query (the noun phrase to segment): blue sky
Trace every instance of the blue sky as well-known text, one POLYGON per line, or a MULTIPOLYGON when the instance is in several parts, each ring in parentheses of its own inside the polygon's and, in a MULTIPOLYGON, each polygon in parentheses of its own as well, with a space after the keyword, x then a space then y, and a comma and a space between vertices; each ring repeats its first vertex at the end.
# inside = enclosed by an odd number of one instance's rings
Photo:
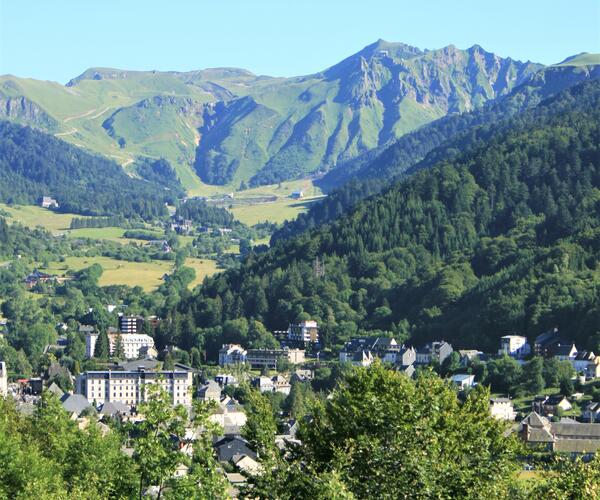
POLYGON ((65 82, 93 65, 132 69, 187 70, 219 66, 243 67, 256 73, 283 76, 306 74, 324 69, 380 38, 432 49, 452 44, 464 49, 476 43, 499 55, 551 64, 579 52, 600 52, 600 2, 596 0, 559 1, 553 0, 456 1, 352 0, 164 0, 0 0, 0 73, 65 82))

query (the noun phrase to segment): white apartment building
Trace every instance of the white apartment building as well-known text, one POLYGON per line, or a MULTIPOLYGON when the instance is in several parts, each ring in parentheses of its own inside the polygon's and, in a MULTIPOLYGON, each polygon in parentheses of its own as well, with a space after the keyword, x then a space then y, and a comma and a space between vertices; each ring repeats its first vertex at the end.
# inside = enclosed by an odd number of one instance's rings
MULTIPOLYGON (((116 348, 118 338, 120 338, 124 354, 126 359, 135 359, 139 358, 142 350, 147 353, 149 349, 154 348, 154 342, 153 338, 146 334, 108 333, 110 354, 113 354, 116 348)), ((95 332, 91 332, 86 335, 86 357, 90 358, 94 356, 95 348, 99 334, 95 332)))
POLYGON ((292 342, 303 343, 319 343, 318 327, 317 322, 313 320, 307 320, 297 324, 290 324, 287 333, 288 340, 292 342))
POLYGON ((246 362, 247 352, 243 347, 237 344, 225 344, 219 351, 219 365, 222 366, 242 364, 246 362))
POLYGON ((178 405, 191 406, 192 400, 192 394, 193 370, 176 366, 176 369, 171 371, 147 371, 141 368, 136 371, 90 371, 80 374, 77 378, 77 393, 84 395, 90 403, 101 404, 108 402, 119 402, 131 406, 135 406, 146 400, 146 386, 152 384, 160 384, 165 391, 171 395, 173 404, 178 405))
POLYGON ((526 356, 531 353, 531 348, 527 341, 527 338, 523 336, 511 335, 507 335, 500 338, 500 348, 498 352, 499 355, 506 355, 517 358, 521 358, 526 356))
POLYGON ((153 338, 145 334, 125 334, 111 333, 109 337, 110 353, 113 354, 115 350, 118 338, 120 337, 126 359, 136 359, 140 357, 140 350, 147 348, 154 348, 154 342, 153 338))
POLYGON ((6 363, 4 361, 0 361, 0 396, 6 396, 8 392, 8 376, 6 363))

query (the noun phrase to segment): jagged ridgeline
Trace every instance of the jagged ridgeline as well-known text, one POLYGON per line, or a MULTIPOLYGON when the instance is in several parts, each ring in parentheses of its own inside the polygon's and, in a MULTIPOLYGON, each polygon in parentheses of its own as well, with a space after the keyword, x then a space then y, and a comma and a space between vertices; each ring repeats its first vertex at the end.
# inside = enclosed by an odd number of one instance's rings
POLYGON ((308 212, 300 215, 296 220, 286 222, 283 228, 274 234, 273 240, 283 239, 332 220, 351 208, 357 202, 381 190, 394 179, 412 171, 430 166, 442 159, 451 157, 477 141, 485 140, 502 129, 514 127, 512 117, 537 107, 536 113, 546 113, 559 112, 562 108, 554 104, 546 106, 550 97, 581 82, 600 78, 600 57, 588 55, 570 58, 562 64, 545 68, 506 95, 470 112, 450 115, 434 121, 406 134, 390 146, 373 150, 358 157, 333 170, 316 182, 320 187, 329 192, 329 196, 317 203, 312 204, 308 212))
MULTIPOLYGON (((4 203, 35 204, 44 196, 49 196, 57 200, 59 206, 58 211, 97 216, 119 215, 129 218, 149 219, 166 214, 165 202, 174 203, 179 190, 166 188, 159 184, 131 177, 116 163, 98 155, 94 155, 38 130, 0 120, 0 201, 4 203)), ((154 167, 154 162, 139 168, 148 168, 161 179, 170 172, 164 164, 154 167)))
POLYGON ((499 57, 475 46, 463 51, 451 46, 436 50, 423 50, 400 43, 391 43, 380 40, 328 69, 311 75, 289 78, 258 76, 244 70, 221 68, 189 72, 128 71, 105 68, 90 69, 64 86, 54 83, 4 76, 0 80, 0 116, 39 127, 70 141, 128 164, 138 156, 164 158, 176 168, 179 177, 186 188, 198 186, 198 176, 205 183, 238 187, 242 181, 252 186, 326 172, 374 148, 380 148, 422 125, 449 114, 471 110, 508 93, 540 69, 541 65, 499 57))
POLYGON ((492 350, 500 336, 515 330, 529 336, 554 325, 569 331, 577 345, 589 347, 600 323, 600 195, 600 82, 591 80, 559 94, 537 111, 513 118, 513 127, 502 127, 485 140, 477 140, 463 153, 455 155, 392 185, 386 191, 358 204, 353 211, 332 223, 276 244, 268 253, 249 256, 240 268, 209 278, 193 297, 181 304, 178 314, 200 327, 186 343, 207 343, 224 320, 242 317, 260 319, 269 329, 279 329, 291 319, 306 313, 319 321, 325 346, 340 345, 360 328, 390 330, 400 337, 410 335, 415 342, 440 337, 462 346, 492 350), (325 264, 325 276, 316 275, 313 264, 316 256, 325 264))

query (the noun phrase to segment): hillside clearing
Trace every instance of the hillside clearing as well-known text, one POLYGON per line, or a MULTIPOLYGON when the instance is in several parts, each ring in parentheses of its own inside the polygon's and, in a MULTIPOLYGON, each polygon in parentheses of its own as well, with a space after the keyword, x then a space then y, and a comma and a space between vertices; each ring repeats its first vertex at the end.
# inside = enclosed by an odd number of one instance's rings
POLYGON ((307 211, 311 203, 322 197, 315 197, 313 198, 307 198, 300 200, 293 200, 289 198, 279 199, 277 201, 257 204, 252 204, 235 206, 229 210, 236 219, 245 224, 251 226, 264 221, 278 224, 288 220, 295 219, 299 214, 307 211))
POLYGON ((114 259, 107 257, 97 256, 99 257, 69 257, 65 258, 64 262, 51 262, 48 267, 42 268, 43 271, 54 274, 63 274, 69 271, 77 271, 97 263, 103 267, 103 273, 99 281, 100 286, 116 285, 139 286, 148 291, 155 289, 161 284, 163 275, 172 271, 173 263, 169 261, 132 262, 114 259))

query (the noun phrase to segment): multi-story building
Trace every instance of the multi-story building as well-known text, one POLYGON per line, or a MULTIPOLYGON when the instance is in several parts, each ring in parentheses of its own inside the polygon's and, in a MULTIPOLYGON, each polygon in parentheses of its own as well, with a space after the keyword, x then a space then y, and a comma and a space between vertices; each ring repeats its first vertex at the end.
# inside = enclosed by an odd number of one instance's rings
POLYGON ((144 318, 140 316, 128 316, 121 314, 119 314, 118 324, 120 332, 127 334, 141 333, 144 321, 144 318))
POLYGON ((126 359, 136 359, 141 356, 142 352, 147 353, 149 349, 154 348, 154 342, 153 338, 145 334, 126 334, 112 333, 108 335, 109 341, 110 353, 113 354, 117 346, 118 341, 120 340, 126 359))
POLYGON ((225 344, 219 351, 219 365, 222 366, 242 364, 246 362, 247 351, 237 344, 225 344))
POLYGON ((557 328, 555 328, 536 336, 534 343, 534 351, 535 355, 547 357, 551 356, 557 345, 564 345, 569 343, 562 338, 557 328))
POLYGON ((316 321, 312 320, 301 321, 299 324, 290 324, 287 333, 287 338, 289 342, 301 344, 317 344, 319 341, 318 326, 316 321))
POLYGON ((281 375, 277 375, 271 378, 264 376, 257 377, 251 381, 252 386, 256 387, 261 393, 268 392, 279 392, 288 395, 291 390, 291 385, 285 377, 281 375))
POLYGON ((8 392, 8 380, 7 367, 5 362, 4 361, 0 361, 0 396, 6 396, 8 392))
POLYGON ((531 348, 526 337, 515 335, 507 335, 500 338, 500 346, 498 353, 500 356, 505 355, 520 359, 530 354, 531 348))
MULTIPOLYGON (((146 334, 124 333, 112 332, 108 334, 109 344, 109 351, 111 355, 116 351, 118 341, 120 341, 126 359, 137 359, 142 355, 153 354, 154 342, 153 338, 146 334)), ((99 335, 97 332, 90 332, 86 334, 86 357, 90 358, 94 356, 95 348, 99 335)))
POLYGON ((305 362, 305 351, 301 349, 292 349, 287 347, 282 349, 251 349, 247 351, 246 361, 253 368, 261 368, 266 367, 270 369, 276 369, 278 364, 281 360, 285 360, 292 364, 297 364, 305 362))
POLYGON ((180 404, 186 406, 191 406, 192 396, 193 369, 181 365, 175 365, 175 369, 167 371, 148 371, 143 368, 131 371, 127 370, 88 371, 81 374, 77 377, 77 393, 84 395, 90 403, 102 404, 116 401, 131 406, 135 406, 146 400, 146 389, 148 385, 159 384, 171 397, 174 405, 180 404))
POLYGON ((452 345, 444 341, 435 341, 425 345, 424 347, 416 351, 416 364, 421 365, 426 365, 435 362, 441 364, 453 351, 452 345))

